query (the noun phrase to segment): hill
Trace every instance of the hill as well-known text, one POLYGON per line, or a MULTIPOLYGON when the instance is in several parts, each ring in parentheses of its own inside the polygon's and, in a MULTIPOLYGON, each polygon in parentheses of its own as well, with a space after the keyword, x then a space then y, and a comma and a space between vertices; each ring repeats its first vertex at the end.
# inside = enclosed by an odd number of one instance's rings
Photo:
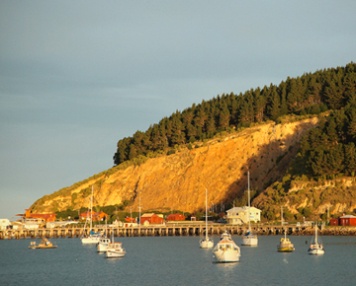
POLYGON ((216 213, 234 205, 246 205, 247 169, 251 173, 252 204, 262 209, 264 218, 275 219, 281 205, 286 205, 285 216, 292 218, 311 217, 317 214, 325 217, 326 208, 333 213, 353 212, 356 204, 353 198, 355 191, 353 184, 356 169, 356 65, 352 62, 344 67, 332 68, 304 74, 300 77, 287 79, 278 86, 272 85, 247 91, 243 94, 225 94, 173 114, 152 125, 144 132, 138 131, 131 137, 119 139, 113 159, 115 167, 38 200, 31 206, 36 212, 48 212, 70 210, 79 210, 89 205, 90 189, 94 185, 95 203, 96 207, 113 206, 117 209, 139 209, 139 199, 144 210, 156 210, 165 211, 174 209, 193 213, 204 208, 204 189, 209 189, 209 201, 216 213))
POLYGON ((113 205, 127 205, 137 212, 139 205, 139 197, 144 210, 164 210, 177 209, 187 212, 195 212, 203 209, 205 201, 205 189, 209 189, 209 205, 215 205, 215 211, 223 210, 233 204, 242 203, 247 185, 247 170, 250 169, 252 189, 258 194, 272 182, 282 178, 290 161, 297 153, 302 136, 311 128, 317 126, 319 118, 315 116, 310 118, 290 123, 280 124, 272 122, 218 136, 191 150, 183 146, 174 154, 147 159, 143 162, 129 165, 121 169, 116 167, 87 180, 48 196, 42 198, 33 204, 33 210, 37 212, 46 212, 61 211, 69 209, 75 210, 89 205, 91 185, 94 185, 94 205, 104 206, 113 205))

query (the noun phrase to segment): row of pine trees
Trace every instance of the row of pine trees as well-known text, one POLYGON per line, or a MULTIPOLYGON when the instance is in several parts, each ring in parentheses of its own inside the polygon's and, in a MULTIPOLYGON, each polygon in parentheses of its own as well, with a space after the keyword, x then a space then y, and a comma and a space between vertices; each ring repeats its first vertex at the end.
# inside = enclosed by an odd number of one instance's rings
POLYGON ((341 160, 345 164, 351 157, 346 154, 354 152, 356 135, 350 133, 350 129, 356 128, 353 124, 355 109, 352 102, 356 92, 356 65, 352 62, 344 67, 333 68, 321 70, 314 73, 309 73, 296 78, 288 78, 277 86, 272 84, 268 87, 252 89, 238 95, 233 93, 220 95, 208 101, 203 101, 199 105, 194 104, 181 112, 177 111, 169 117, 165 117, 157 124, 151 125, 146 132, 137 131, 132 137, 127 137, 118 141, 117 150, 113 158, 116 165, 141 155, 145 156, 149 153, 158 151, 166 152, 178 145, 190 143, 200 140, 211 138, 218 132, 237 128, 259 122, 270 120, 278 121, 281 116, 291 114, 316 114, 328 110, 340 110, 331 114, 336 125, 334 135, 338 137, 333 139, 331 130, 328 138, 321 138, 326 128, 332 129, 333 123, 328 121, 323 123, 318 130, 312 132, 307 136, 315 136, 304 140, 303 151, 305 156, 311 156, 308 160, 308 170, 316 175, 327 174, 341 170, 346 173, 353 172, 348 169, 339 167, 337 162, 332 161, 331 157, 336 158, 336 153, 344 154, 341 160), (334 171, 324 170, 321 162, 332 162, 335 166, 334 171), (318 138, 317 143, 313 143, 314 138, 318 138), (341 132, 340 120, 343 124, 341 132), (343 109, 348 103, 348 108, 343 109), (325 144, 319 144, 324 140, 325 144), (319 150, 314 148, 319 146, 319 150))

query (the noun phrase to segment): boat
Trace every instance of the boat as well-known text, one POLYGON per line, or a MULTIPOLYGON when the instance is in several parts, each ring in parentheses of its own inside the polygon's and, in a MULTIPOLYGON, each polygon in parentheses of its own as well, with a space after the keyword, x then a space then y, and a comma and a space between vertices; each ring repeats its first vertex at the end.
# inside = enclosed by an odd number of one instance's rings
POLYGON ((221 236, 220 240, 216 245, 213 250, 213 254, 217 263, 225 263, 238 262, 241 256, 240 249, 235 243, 232 239, 230 234, 226 231, 224 231, 221 236))
POLYGON ((109 243, 107 248, 106 255, 107 258, 120 258, 125 256, 126 252, 124 248, 122 248, 122 243, 114 241, 114 233, 112 230, 112 242, 109 243))
MULTIPOLYGON (((280 243, 277 247, 278 252, 292 252, 295 250, 294 246, 291 242, 286 236, 287 231, 285 229, 284 231, 284 238, 283 236, 280 240, 280 243)), ((281 207, 281 223, 283 227, 283 207, 281 207)))
POLYGON ((311 240, 311 243, 309 247, 308 252, 311 255, 323 255, 325 252, 324 248, 322 243, 318 242, 317 226, 315 223, 315 234, 314 239, 311 240))
POLYGON ((89 234, 90 235, 86 236, 86 227, 88 219, 87 217, 86 221, 81 238, 82 244, 98 244, 100 240, 101 237, 99 233, 95 233, 92 228, 92 216, 93 198, 93 185, 92 188, 91 196, 90 209, 90 227, 89 234))
POLYGON ((29 249, 46 249, 57 248, 57 245, 53 245, 47 238, 43 238, 45 239, 42 239, 40 243, 37 245, 35 241, 32 241, 30 247, 29 245, 29 249))
POLYGON ((249 171, 248 173, 248 219, 249 227, 247 232, 242 238, 242 246, 257 246, 258 244, 258 240, 257 235, 253 234, 251 230, 250 213, 250 188, 249 175, 249 171))
POLYGON ((200 240, 200 247, 204 249, 209 249, 214 247, 214 241, 212 239, 208 237, 208 229, 207 218, 208 220, 207 211, 207 188, 206 191, 206 214, 205 218, 206 224, 205 233, 205 237, 200 240))
POLYGON ((106 220, 106 225, 105 236, 101 237, 97 246, 97 252, 106 252, 108 247, 111 242, 111 241, 107 236, 107 218, 106 220))

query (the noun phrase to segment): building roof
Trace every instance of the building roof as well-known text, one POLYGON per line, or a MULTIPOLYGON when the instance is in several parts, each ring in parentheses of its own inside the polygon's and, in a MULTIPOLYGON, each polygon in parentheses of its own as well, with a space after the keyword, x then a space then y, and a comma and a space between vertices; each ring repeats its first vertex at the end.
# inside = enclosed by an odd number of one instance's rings
POLYGON ((152 217, 152 216, 157 214, 153 213, 147 213, 140 216, 143 217, 152 217))
POLYGON ((227 210, 227 212, 241 212, 248 211, 249 209, 253 211, 257 211, 261 212, 262 211, 254 207, 243 206, 245 207, 235 207, 231 209, 227 210))
POLYGON ((356 218, 356 216, 350 215, 345 215, 341 217, 339 218, 356 218))

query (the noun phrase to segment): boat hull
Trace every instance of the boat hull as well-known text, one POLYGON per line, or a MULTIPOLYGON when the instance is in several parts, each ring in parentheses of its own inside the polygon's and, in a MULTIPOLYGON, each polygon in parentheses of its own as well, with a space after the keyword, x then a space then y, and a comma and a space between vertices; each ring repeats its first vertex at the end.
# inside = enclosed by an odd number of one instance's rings
POLYGON ((94 236, 91 236, 87 237, 81 238, 82 244, 98 244, 100 240, 100 239, 99 235, 98 237, 94 236))
POLYGON ((204 249, 210 249, 214 247, 214 242, 212 240, 208 239, 209 240, 204 239, 200 241, 200 247, 204 249))
POLYGON ((277 250, 278 248, 278 252, 292 252, 296 249, 293 247, 278 247, 277 250))
POLYGON ((256 237, 243 237, 242 240, 242 244, 240 245, 245 246, 258 246, 258 238, 256 237))
POLYGON ((107 258, 121 258, 125 256, 126 252, 127 251, 117 251, 107 250, 106 255, 107 258))
POLYGON ((310 255, 323 255, 325 253, 324 249, 309 249, 308 252, 310 255))
POLYGON ((214 252, 213 253, 215 258, 215 262, 218 263, 229 263, 238 262, 240 258, 240 253, 237 251, 229 250, 231 251, 225 251, 219 250, 214 252))

